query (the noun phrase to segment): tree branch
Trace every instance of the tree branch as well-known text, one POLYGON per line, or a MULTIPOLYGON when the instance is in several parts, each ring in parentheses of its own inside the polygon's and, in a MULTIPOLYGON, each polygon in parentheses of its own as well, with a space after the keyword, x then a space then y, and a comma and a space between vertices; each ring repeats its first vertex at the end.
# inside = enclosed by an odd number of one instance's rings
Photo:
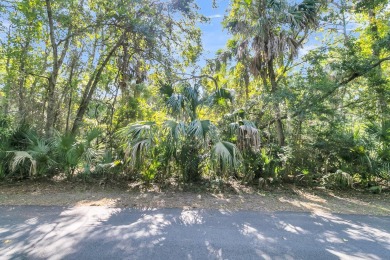
POLYGON ((214 82, 216 90, 218 91, 219 90, 219 86, 217 80, 213 77, 209 75, 203 74, 201 75, 191 75, 190 77, 186 78, 179 79, 178 81, 183 81, 193 79, 207 78, 212 80, 214 82))
MULTIPOLYGON (((382 63, 386 61, 390 61, 390 56, 383 58, 372 64, 366 69, 364 71, 356 72, 352 73, 349 77, 342 81, 336 84, 336 86, 332 89, 320 97, 314 100, 307 105, 305 106, 301 109, 297 111, 290 116, 292 118, 297 116, 313 105, 318 103, 322 101, 333 94, 336 90, 352 81, 357 78, 362 76, 369 72, 371 70, 377 67, 382 63)), ((273 119, 266 124, 261 125, 258 129, 263 129, 276 122, 277 121, 273 119)), ((281 119, 285 119, 287 118, 287 114, 282 116, 281 115, 281 119)))
POLYGON ((381 64, 382 63, 390 60, 390 56, 384 58, 379 60, 371 65, 366 69, 364 71, 356 72, 352 73, 348 78, 338 83, 333 89, 326 93, 320 98, 316 102, 321 101, 333 94, 336 90, 352 81, 357 78, 364 75, 381 64))
POLYGON ((85 88, 77 113, 76 118, 75 118, 71 132, 73 135, 77 131, 83 118, 86 111, 89 103, 96 89, 98 82, 103 71, 109 61, 115 52, 123 42, 125 39, 127 32, 124 32, 116 43, 110 50, 104 59, 102 57, 102 63, 97 67, 96 67, 94 72, 91 76, 85 88))

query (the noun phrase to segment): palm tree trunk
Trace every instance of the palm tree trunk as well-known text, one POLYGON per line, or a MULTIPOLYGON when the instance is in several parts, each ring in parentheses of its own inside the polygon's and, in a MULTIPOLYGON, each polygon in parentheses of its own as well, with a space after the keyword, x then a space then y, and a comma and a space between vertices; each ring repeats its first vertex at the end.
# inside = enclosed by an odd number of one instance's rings
MULTIPOLYGON (((279 146, 285 146, 285 138, 284 131, 281 114, 280 111, 280 104, 276 101, 274 101, 275 119, 277 133, 278 141, 279 146)), ((273 66, 273 59, 268 60, 268 72, 269 70, 268 76, 271 83, 271 92, 274 97, 278 87, 277 85, 276 78, 273 66)))

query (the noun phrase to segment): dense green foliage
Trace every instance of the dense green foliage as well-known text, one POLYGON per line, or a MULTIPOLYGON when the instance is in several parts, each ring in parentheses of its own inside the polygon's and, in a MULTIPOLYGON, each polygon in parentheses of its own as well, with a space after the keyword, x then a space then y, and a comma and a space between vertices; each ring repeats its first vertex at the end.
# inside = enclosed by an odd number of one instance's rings
POLYGON ((358 185, 365 187, 379 187, 390 180, 390 5, 388 1, 368 1, 346 0, 331 1, 311 0, 294 1, 278 0, 232 0, 223 22, 231 37, 222 50, 200 70, 194 70, 203 50, 199 24, 208 20, 200 14, 194 0, 152 1, 148 0, 122 1, 17 0, 0 3, 1 24, 0 29, 0 179, 11 179, 64 177, 69 178, 120 178, 165 183, 173 181, 194 182, 204 179, 225 179, 232 177, 247 183, 282 182, 292 181, 303 184, 342 188, 358 185), (318 47, 307 47, 315 42, 318 47))

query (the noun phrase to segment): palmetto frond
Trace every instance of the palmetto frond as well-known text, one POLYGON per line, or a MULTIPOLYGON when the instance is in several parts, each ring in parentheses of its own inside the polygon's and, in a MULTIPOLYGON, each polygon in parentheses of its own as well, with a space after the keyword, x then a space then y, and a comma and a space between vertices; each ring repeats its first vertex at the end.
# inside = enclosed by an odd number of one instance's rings
POLYGON ((216 131, 216 127, 212 124, 210 120, 193 120, 189 125, 187 130, 190 137, 188 138, 195 138, 204 142, 202 143, 206 145, 208 144, 208 140, 215 140, 217 135, 216 131))
POLYGON ((200 93, 199 87, 200 86, 197 85, 193 86, 186 86, 183 91, 183 95, 187 98, 186 99, 187 102, 185 108, 191 120, 195 120, 197 117, 197 108, 203 103, 203 99, 200 93))
POLYGON ((237 146, 241 149, 239 150, 244 151, 246 149, 251 149, 256 151, 260 149, 260 136, 259 131, 254 125, 250 124, 243 124, 242 126, 241 124, 237 130, 237 146))
POLYGON ((86 147, 83 152, 83 157, 84 161, 88 164, 93 164, 96 160, 98 158, 103 155, 103 150, 97 149, 93 147, 86 147))
POLYGON ((50 145, 44 141, 39 139, 38 139, 30 144, 30 153, 33 154, 35 158, 40 157, 47 156, 49 153, 51 149, 50 145))
POLYGON ((237 133, 238 130, 240 126, 239 122, 233 122, 229 124, 229 130, 230 134, 234 134, 237 133))
POLYGON ((13 172, 15 172, 18 167, 21 166, 27 159, 30 163, 29 174, 31 175, 35 175, 37 166, 37 162, 36 161, 28 152, 24 151, 14 151, 12 152, 14 155, 11 160, 10 169, 13 172))
POLYGON ((156 134, 155 122, 139 122, 137 123, 131 124, 119 130, 117 134, 124 142, 123 146, 126 153, 126 156, 131 157, 132 164, 134 165, 142 161, 145 154, 154 143, 154 139, 156 134))
POLYGON ((241 155, 237 147, 232 143, 224 141, 220 141, 213 146, 211 154, 212 159, 215 167, 219 167, 224 171, 231 169, 232 170, 238 167, 239 163, 240 163, 241 155))
POLYGON ((73 170, 77 167, 82 163, 84 163, 87 165, 91 165, 97 161, 99 157, 103 155, 103 149, 91 143, 101 135, 101 130, 96 128, 86 133, 86 135, 83 139, 77 140, 75 136, 68 134, 62 135, 58 134, 54 136, 51 143, 54 155, 56 156, 59 166, 66 170, 73 170))
POLYGON ((170 96, 167 101, 167 106, 169 110, 172 114, 177 115, 181 114, 185 107, 186 98, 184 95, 175 93, 170 96))
POLYGON ((76 167, 79 163, 81 158, 80 158, 84 150, 84 147, 80 144, 74 144, 71 148, 65 151, 66 164, 72 168, 72 167, 76 167))
POLYGON ((378 140, 386 142, 386 141, 390 141, 390 120, 382 122, 382 125, 374 122, 371 122, 366 125, 366 132, 378 139, 378 140))
POLYGON ((62 154, 60 156, 69 151, 76 142, 76 139, 74 135, 69 134, 61 135, 60 133, 56 133, 53 137, 52 143, 56 150, 56 152, 58 152, 62 154))
POLYGON ((244 151, 248 149, 251 149, 256 151, 260 149, 260 133, 253 122, 246 120, 239 120, 241 121, 230 123, 229 126, 230 134, 236 133, 237 137, 237 147, 242 151, 244 151))
POLYGON ((168 130, 169 134, 169 138, 173 139, 175 141, 179 140, 180 136, 184 136, 186 131, 186 126, 184 122, 180 121, 179 122, 172 120, 168 120, 164 122, 164 128, 168 130))
POLYGON ((85 140, 89 143, 91 142, 100 136, 101 136, 102 132, 101 130, 97 128, 94 128, 88 132, 85 138, 85 140))
POLYGON ((225 27, 229 29, 238 41, 237 46, 238 46, 236 55, 239 59, 243 59, 244 53, 252 53, 247 49, 251 45, 253 52, 253 58, 252 71, 255 71, 260 66, 267 66, 266 62, 270 60, 284 55, 295 56, 302 45, 302 40, 306 35, 307 30, 316 26, 318 19, 318 12, 323 0, 303 0, 302 2, 292 4, 288 0, 274 1, 258 0, 246 5, 236 5, 230 16, 225 19, 225 27))
POLYGON ((153 142, 151 138, 146 138, 148 139, 143 139, 136 142, 135 143, 132 147, 131 150, 132 160, 134 164, 142 161, 144 155, 152 145, 153 142))
POLYGON ((200 99, 200 95, 199 88, 198 86, 187 86, 183 89, 183 93, 186 98, 191 102, 196 102, 200 99))
POLYGON ((136 140, 143 137, 152 135, 151 134, 151 128, 155 126, 155 122, 140 122, 132 124, 131 124, 120 129, 117 133, 121 138, 129 140, 136 140))
POLYGON ((59 157, 57 158, 62 158, 66 160, 61 160, 61 162, 63 162, 67 165, 64 167, 75 167, 78 163, 80 159, 79 157, 80 153, 77 151, 81 149, 77 147, 77 143, 76 139, 74 135, 64 134, 66 135, 60 135, 59 133, 53 137, 53 139, 54 153, 59 157))

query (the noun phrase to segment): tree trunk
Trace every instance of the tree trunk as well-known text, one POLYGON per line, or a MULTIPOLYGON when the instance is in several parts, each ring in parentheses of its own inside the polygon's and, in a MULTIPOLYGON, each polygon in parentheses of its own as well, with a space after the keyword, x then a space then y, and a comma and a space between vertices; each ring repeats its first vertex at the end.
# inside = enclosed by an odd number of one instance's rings
POLYGON ((69 28, 67 34, 63 49, 59 57, 58 52, 58 45, 55 39, 55 33, 53 15, 50 0, 45 0, 48 19, 49 25, 49 31, 51 47, 53 52, 53 60, 52 71, 50 74, 48 81, 48 88, 47 97, 48 95, 47 104, 47 112, 45 130, 46 137, 51 135, 50 131, 52 127, 54 127, 56 116, 56 98, 55 93, 58 75, 61 67, 65 58, 70 43, 72 27, 69 28))
POLYGON ((343 0, 341 2, 341 13, 342 17, 343 31, 344 41, 344 45, 347 45, 349 38, 347 32, 347 26, 346 15, 345 13, 348 7, 347 8, 346 2, 347 1, 343 0))
POLYGON ((48 96, 47 101, 46 118, 45 133, 47 137, 50 136, 50 131, 54 124, 55 112, 55 85, 54 80, 52 75, 49 80, 48 86, 48 90, 47 95, 48 96))
POLYGON ((122 43, 125 37, 125 32, 120 38, 116 44, 114 45, 101 64, 95 70, 95 71, 90 78, 87 84, 80 103, 73 125, 71 132, 73 135, 77 132, 80 125, 93 95, 94 94, 101 75, 105 67, 115 52, 119 47, 122 43))
POLYGON ((22 119, 23 121, 26 116, 25 105, 26 102, 25 97, 25 90, 26 74, 25 67, 27 60, 28 49, 30 45, 30 37, 28 36, 22 50, 21 49, 20 64, 19 70, 18 89, 18 110, 21 121, 22 119))
POLYGON ((249 82, 250 78, 249 73, 246 68, 245 71, 244 79, 245 89, 245 101, 246 103, 249 99, 249 88, 250 80, 249 82))
POLYGON ((121 91, 122 97, 123 100, 127 100, 129 97, 129 92, 128 85, 130 78, 130 76, 128 72, 129 68, 130 54, 128 48, 128 44, 129 43, 126 42, 122 43, 122 50, 123 52, 121 57, 120 58, 120 63, 118 68, 119 70, 119 86, 121 91))
MULTIPOLYGON (((284 131, 281 114, 280 111, 280 107, 279 103, 274 101, 275 119, 277 133, 278 141, 279 146, 285 146, 285 138, 284 131)), ((273 66, 273 59, 272 59, 268 61, 268 72, 269 70, 268 76, 271 83, 271 92, 274 97, 278 87, 277 85, 276 78, 276 77, 273 66)))
MULTIPOLYGON (((11 76, 10 69, 10 58, 9 51, 7 51, 6 70, 6 78, 7 76, 6 84, 4 88, 5 96, 4 101, 4 105, 3 109, 4 115, 8 115, 9 111, 9 105, 10 93, 11 81, 10 74, 11 76)), ((9 37, 8 35, 7 37, 9 37)))
POLYGON ((72 85, 74 69, 75 65, 75 62, 72 62, 72 66, 71 69, 68 83, 69 89, 69 94, 67 106, 66 126, 65 132, 68 133, 69 129, 69 124, 71 112, 72 99, 73 89, 72 85))
POLYGON ((50 136, 50 130, 54 123, 55 111, 55 87, 57 79, 58 73, 58 47, 55 40, 54 24, 52 12, 51 4, 50 0, 45 0, 48 19, 49 25, 49 30, 51 46, 53 53, 53 61, 52 72, 51 72, 48 80, 47 103, 47 108, 46 112, 47 114, 46 119, 45 132, 46 136, 50 136))
MULTIPOLYGON (((383 77, 382 72, 382 66, 380 65, 375 69, 378 76, 374 78, 374 81, 379 81, 380 83, 373 82, 372 86, 377 96, 377 105, 378 113, 380 117, 381 124, 383 131, 385 127, 385 123, 388 119, 387 110, 388 112, 388 105, 386 99, 386 88, 385 84, 381 83, 383 77)), ((369 10, 369 23, 371 31, 374 41, 378 41, 380 38, 377 24, 376 20, 376 16, 373 10, 369 10)), ((380 60, 380 50, 374 45, 372 49, 373 56, 380 60)))
POLYGON ((279 146, 285 146, 285 140, 283 124, 281 119, 279 103, 276 103, 274 104, 275 112, 276 126, 277 130, 278 142, 279 146))

